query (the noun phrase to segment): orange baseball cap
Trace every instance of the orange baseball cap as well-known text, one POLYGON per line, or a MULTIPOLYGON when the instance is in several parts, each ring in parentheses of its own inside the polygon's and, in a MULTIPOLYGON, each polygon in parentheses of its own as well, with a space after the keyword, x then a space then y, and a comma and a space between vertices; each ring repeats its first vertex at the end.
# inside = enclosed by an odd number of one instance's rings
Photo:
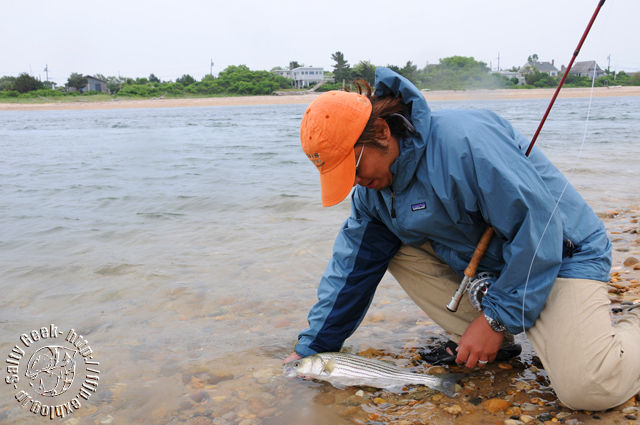
POLYGON ((310 104, 303 117, 300 131, 302 148, 307 156, 317 168, 320 174, 322 206, 328 207, 340 203, 350 193, 355 177, 355 161, 354 145, 362 133, 371 115, 372 107, 370 100, 366 96, 351 92, 337 91, 329 91, 321 95, 310 104))

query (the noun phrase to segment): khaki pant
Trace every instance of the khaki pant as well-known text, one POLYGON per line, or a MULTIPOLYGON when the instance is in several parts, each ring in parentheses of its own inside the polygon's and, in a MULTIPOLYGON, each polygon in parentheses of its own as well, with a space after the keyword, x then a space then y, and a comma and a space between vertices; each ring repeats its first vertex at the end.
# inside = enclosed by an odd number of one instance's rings
MULTIPOLYGON (((627 313, 612 327, 609 312, 609 300, 605 283, 592 280, 558 278, 546 303, 537 321, 526 333, 542 362, 557 396, 568 407, 578 410, 604 410, 621 404, 640 392, 640 308, 627 313)), ((445 330, 452 333, 452 340, 457 343, 468 326, 480 313, 470 303, 466 293, 456 313, 449 312, 446 307, 461 282, 460 277, 436 255, 428 243, 419 248, 403 244, 401 248, 390 264, 389 271, 418 306, 433 320, 445 330)), ((510 342, 514 336, 505 335, 510 342)))

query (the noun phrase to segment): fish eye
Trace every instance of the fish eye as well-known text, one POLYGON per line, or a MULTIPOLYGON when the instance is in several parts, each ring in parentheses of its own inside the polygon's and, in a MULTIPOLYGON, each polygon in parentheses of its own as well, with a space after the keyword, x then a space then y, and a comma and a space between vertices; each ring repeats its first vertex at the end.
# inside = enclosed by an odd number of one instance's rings
POLYGON ((297 362, 294 362, 294 367, 298 367, 300 366, 300 362, 299 361, 295 361, 297 362))

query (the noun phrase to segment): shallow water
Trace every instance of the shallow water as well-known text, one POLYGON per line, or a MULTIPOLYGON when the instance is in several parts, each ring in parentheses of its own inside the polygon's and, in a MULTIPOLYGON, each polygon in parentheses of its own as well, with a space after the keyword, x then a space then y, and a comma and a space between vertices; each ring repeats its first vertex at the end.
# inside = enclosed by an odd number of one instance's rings
MULTIPOLYGON (((299 330, 306 327, 306 314, 314 301, 317 283, 326 265, 336 233, 349 211, 348 201, 328 210, 320 207, 318 178, 299 148, 298 126, 306 105, 275 106, 24 112, 0 113, 0 322, 0 352, 7 358, 21 335, 53 324, 61 330, 60 341, 72 328, 90 344, 100 379, 96 392, 71 417, 90 424, 113 416, 113 423, 176 423, 192 421, 197 412, 212 423, 212 415, 223 417, 216 423, 303 423, 336 423, 342 413, 313 400, 319 394, 328 391, 322 383, 288 381, 280 376, 281 360, 292 351, 299 330), (259 417, 260 412, 275 408, 278 412, 259 417)), ((598 213, 639 204, 640 98, 595 98, 591 110, 585 147, 571 181, 598 213)), ((355 352, 373 348, 402 366, 411 366, 411 352, 446 337, 408 298, 389 275, 383 280, 365 322, 346 344, 355 352)), ((557 102, 537 144, 567 176, 572 171, 583 136, 589 99, 562 99, 557 102)), ((543 100, 430 102, 432 108, 489 108, 508 118, 526 137, 531 137, 549 101, 543 100)), ((22 374, 20 383, 0 386, 0 423, 46 420, 20 406, 14 396, 19 390, 34 391, 22 374)), ((48 398, 50 404, 66 403, 81 387, 78 378, 66 394, 48 398)), ((21 368, 32 351, 54 339, 35 341, 26 351, 21 368)), ((526 363, 534 355, 529 347, 521 360, 526 363)), ((523 368, 517 379, 533 379, 523 368)), ((450 421, 437 415, 440 424, 450 421)))

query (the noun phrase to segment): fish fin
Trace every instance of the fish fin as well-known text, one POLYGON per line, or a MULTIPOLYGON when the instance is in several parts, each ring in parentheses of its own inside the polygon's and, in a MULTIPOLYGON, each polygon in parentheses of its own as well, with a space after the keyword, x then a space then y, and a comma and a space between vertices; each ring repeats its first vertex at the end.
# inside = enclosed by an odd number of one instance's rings
POLYGON ((397 394, 399 394, 407 392, 404 388, 406 388, 406 385, 394 385, 396 386, 385 387, 385 390, 387 390, 390 392, 397 394))
POLYGON ((441 379, 441 383, 435 389, 442 392, 450 397, 454 397, 456 393, 455 392, 455 386, 466 376, 463 374, 443 374, 441 375, 436 375, 441 379))
POLYGON ((324 362, 323 368, 321 372, 321 375, 328 376, 330 376, 333 371, 335 368, 335 360, 332 356, 325 364, 324 362))

